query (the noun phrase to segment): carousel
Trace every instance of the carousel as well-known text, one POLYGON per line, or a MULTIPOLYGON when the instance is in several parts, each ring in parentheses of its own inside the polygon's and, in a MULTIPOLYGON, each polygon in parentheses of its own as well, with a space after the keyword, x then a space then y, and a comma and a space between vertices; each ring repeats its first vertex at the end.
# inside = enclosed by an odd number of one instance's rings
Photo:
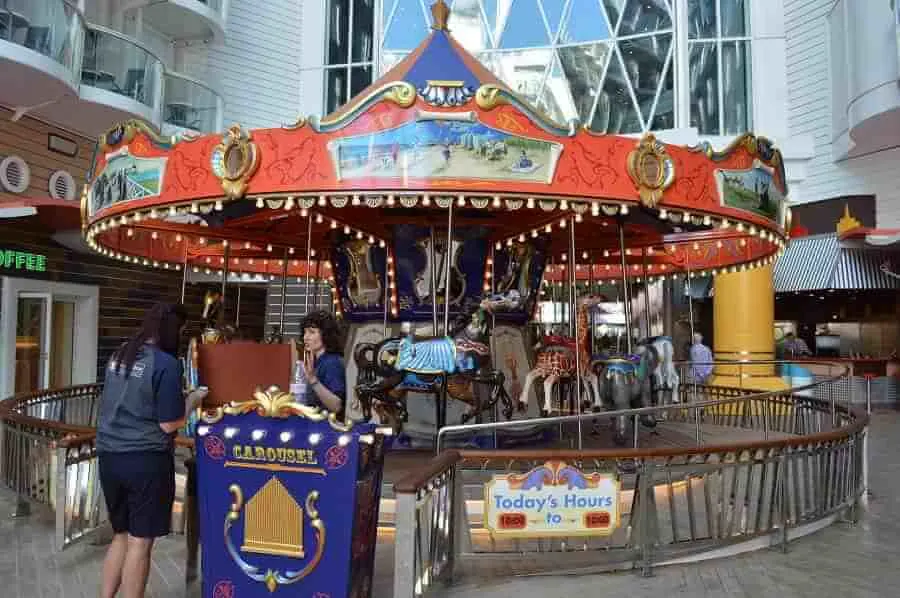
MULTIPOLYGON (((648 133, 641 138, 593 133, 575 122, 559 123, 527 103, 469 54, 447 29, 449 8, 440 0, 432 6, 433 31, 408 57, 333 114, 251 132, 235 125, 219 135, 163 137, 137 120, 116 126, 100 138, 90 179, 82 195, 83 234, 90 247, 104 256, 140 266, 220 276, 223 286, 234 277, 329 284, 335 313, 347 324, 345 355, 349 418, 378 418, 433 433, 447 424, 489 418, 521 418, 680 400, 670 338, 661 336, 634 339, 629 326, 619 350, 599 354, 588 331, 591 310, 611 298, 591 291, 601 283, 627 299, 636 286, 768 266, 783 249, 791 223, 782 154, 767 139, 745 133, 724 150, 668 145, 648 133), (527 332, 547 281, 566 284, 567 328, 534 341, 527 332)), ((255 387, 288 386, 297 350, 277 331, 259 342, 239 342, 216 314, 221 291, 207 296, 208 331, 191 347, 189 383, 208 385, 214 404, 245 400, 255 387)), ((618 443, 628 434, 624 422, 615 431, 618 443)), ((625 321, 632 321, 626 299, 625 321)))

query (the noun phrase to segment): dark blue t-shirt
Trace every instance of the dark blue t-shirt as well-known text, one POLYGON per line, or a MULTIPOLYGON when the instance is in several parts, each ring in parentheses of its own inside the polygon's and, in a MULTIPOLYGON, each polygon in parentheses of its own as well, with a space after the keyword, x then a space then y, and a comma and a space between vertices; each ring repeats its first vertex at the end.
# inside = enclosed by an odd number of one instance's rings
MULTIPOLYGON (((321 384, 338 397, 341 401, 341 409, 337 416, 343 417, 346 406, 346 393, 345 370, 343 360, 341 355, 336 353, 324 353, 316 359, 315 366, 316 376, 321 384)), ((308 393, 310 404, 317 407, 326 408, 320 401, 312 388, 310 388, 308 393)))
POLYGON ((98 452, 128 453, 133 452, 166 452, 174 450, 174 435, 167 434, 160 428, 159 423, 178 421, 184 417, 185 406, 182 388, 182 367, 179 360, 151 344, 147 344, 140 350, 128 378, 124 364, 116 373, 116 363, 111 359, 106 369, 104 389, 102 394, 96 443, 98 452))

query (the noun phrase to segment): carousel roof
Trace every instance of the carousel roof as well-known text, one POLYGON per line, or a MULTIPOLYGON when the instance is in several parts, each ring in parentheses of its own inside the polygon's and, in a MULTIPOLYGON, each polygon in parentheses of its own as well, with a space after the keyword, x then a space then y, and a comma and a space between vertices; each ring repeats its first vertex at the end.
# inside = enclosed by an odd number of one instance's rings
POLYGON ((236 124, 223 135, 164 138, 140 122, 130 121, 111 129, 100 140, 91 179, 82 197, 83 229, 89 244, 100 253, 128 261, 177 269, 183 266, 269 275, 331 277, 336 235, 379 246, 393 256, 397 226, 414 224, 446 231, 451 219, 453 227, 480 227, 496 250, 542 239, 557 262, 573 247, 598 278, 621 277, 621 262, 654 278, 689 271, 703 274, 770 263, 783 248, 790 217, 781 153, 766 139, 745 133, 721 153, 708 146, 683 147, 662 143, 649 133, 642 138, 595 134, 574 123, 557 123, 512 92, 455 40, 446 27, 450 9, 440 0, 433 5, 433 31, 405 59, 342 108, 322 119, 305 119, 277 128, 246 131, 236 124), (626 255, 619 251, 618 227, 623 227, 626 255))

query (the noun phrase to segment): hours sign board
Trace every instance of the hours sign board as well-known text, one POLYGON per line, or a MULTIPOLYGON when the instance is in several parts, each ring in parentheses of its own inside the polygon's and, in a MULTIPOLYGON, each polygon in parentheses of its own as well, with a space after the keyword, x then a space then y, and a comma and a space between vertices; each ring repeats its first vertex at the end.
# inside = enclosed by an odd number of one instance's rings
POLYGON ((498 475, 485 485, 485 525, 493 536, 531 538, 561 536, 603 536, 611 534, 619 525, 619 482, 614 474, 602 473, 584 473, 566 462, 549 462, 526 473, 498 475))

